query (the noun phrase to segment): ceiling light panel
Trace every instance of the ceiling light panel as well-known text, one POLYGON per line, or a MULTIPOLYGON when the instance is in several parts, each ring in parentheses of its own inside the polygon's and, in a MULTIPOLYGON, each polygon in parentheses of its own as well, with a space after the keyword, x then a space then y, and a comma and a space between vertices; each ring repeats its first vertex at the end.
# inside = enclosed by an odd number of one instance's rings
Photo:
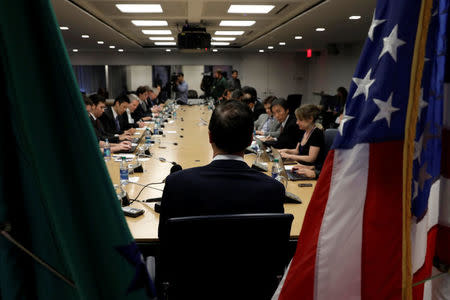
POLYGON ((212 37, 212 40, 217 41, 233 41, 237 39, 234 37, 212 37))
POLYGON ((294 37, 297 41, 298 40, 302 39, 302 36, 296 36, 294 37))
POLYGON ((171 30, 142 30, 143 33, 147 35, 170 35, 172 34, 171 30))
POLYGON ((116 6, 121 12, 126 13, 161 13, 163 12, 162 8, 160 4, 116 4, 116 6))
POLYGON ((215 35, 243 35, 244 33, 244 31, 217 31, 216 30, 215 35))
POLYGON ((173 41, 174 39, 174 37, 149 37, 150 40, 155 41, 173 41))
POLYGON ((246 27, 251 26, 255 24, 255 21, 242 21, 226 20, 222 20, 219 25, 222 26, 239 26, 246 27))
POLYGON ((131 22, 136 26, 168 26, 168 22, 165 20, 132 20, 131 22))
POLYGON ((176 42, 155 42, 154 44, 158 46, 171 46, 176 45, 176 42))
POLYGON ((316 31, 321 32, 325 31, 325 28, 316 28, 316 31))
POLYGON ((266 14, 270 12, 275 6, 273 5, 230 5, 229 10, 228 8, 228 13, 236 13, 255 14, 266 14))
POLYGON ((69 30, 69 27, 65 26, 60 26, 60 30, 69 30))
POLYGON ((227 46, 231 44, 228 42, 211 42, 211 45, 216 46, 227 46))
POLYGON ((361 18, 361 16, 350 16, 349 19, 352 20, 357 20, 361 18))

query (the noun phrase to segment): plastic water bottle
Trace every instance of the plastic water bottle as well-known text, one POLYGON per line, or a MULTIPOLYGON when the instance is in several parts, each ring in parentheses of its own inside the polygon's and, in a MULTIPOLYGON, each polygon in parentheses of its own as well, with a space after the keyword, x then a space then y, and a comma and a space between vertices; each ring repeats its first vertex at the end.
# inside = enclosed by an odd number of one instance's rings
POLYGON ((279 175, 281 173, 281 169, 279 163, 279 159, 277 158, 275 158, 272 165, 272 170, 271 174, 272 178, 276 179, 279 175))
POLYGON ((177 113, 174 109, 173 114, 173 120, 176 120, 177 116, 177 113))
POLYGON ((151 142, 151 133, 149 128, 147 128, 145 132, 145 144, 148 148, 150 146, 151 142))
POLYGON ((104 151, 104 157, 105 161, 110 161, 111 159, 111 149, 110 144, 108 140, 108 139, 105 140, 104 151))
POLYGON ((128 167, 125 156, 124 158, 123 156, 121 161, 120 168, 120 183, 121 185, 125 185, 128 184, 129 176, 129 174, 128 167))
POLYGON ((155 119, 155 121, 154 134, 157 135, 159 134, 159 117, 155 119))

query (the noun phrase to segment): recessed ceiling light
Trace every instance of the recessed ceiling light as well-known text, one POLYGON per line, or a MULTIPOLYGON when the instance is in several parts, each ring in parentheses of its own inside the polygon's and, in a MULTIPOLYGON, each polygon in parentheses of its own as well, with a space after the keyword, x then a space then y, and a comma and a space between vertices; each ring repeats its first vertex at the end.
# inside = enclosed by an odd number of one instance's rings
POLYGON ((142 30, 143 33, 147 35, 170 35, 172 34, 171 30, 142 30))
POLYGON ((167 49, 164 51, 168 52, 171 52, 171 49, 167 49))
POLYGON ((271 46, 266 47, 269 49, 275 49, 273 48, 275 47, 271 46))
POLYGON ((278 42, 280 43, 278 44, 283 46, 287 44, 284 42, 278 42))
POLYGON ((240 21, 226 20, 222 20, 219 25, 220 26, 251 26, 255 24, 255 21, 240 21))
POLYGON ((116 6, 121 12, 126 13, 161 13, 163 12, 162 8, 160 4, 116 4, 116 6))
POLYGON ((105 43, 102 41, 97 41, 97 44, 101 44, 101 45, 105 43))
POLYGON ((217 31, 216 30, 215 35, 243 35, 244 33, 244 31, 217 31))
POLYGON ((60 26, 60 30, 69 30, 69 27, 65 26, 60 26))
POLYGON ((149 37, 150 40, 157 41, 173 41, 174 39, 174 37, 149 37))
POLYGON ((167 46, 176 45, 176 42, 156 42, 153 44, 160 46, 167 46))
POLYGON ((136 26, 168 26, 168 22, 164 20, 132 20, 131 22, 136 26))
POLYGON ((302 36, 296 36, 294 37, 297 41, 298 40, 302 39, 302 36))
POLYGON ((115 46, 114 45, 110 45, 109 48, 111 49, 115 49, 115 46))
POLYGON ((122 49, 118 49, 118 52, 124 52, 124 50, 122 49))
POLYGON ((265 51, 262 49, 260 49, 259 52, 262 53, 265 51))
POLYGON ((228 42, 211 42, 211 45, 216 46, 227 46, 231 44, 228 42))
POLYGON ((228 13, 235 13, 262 14, 266 14, 270 12, 275 6, 273 5, 230 5, 229 10, 228 8, 228 13))
POLYGON ((85 39, 89 38, 89 35, 84 34, 82 35, 80 36, 85 39))
POLYGON ((316 31, 321 32, 325 31, 325 28, 316 28, 316 31))
POLYGON ((75 52, 78 52, 78 49, 74 49, 71 51, 75 52))
POLYGON ((218 52, 218 49, 214 49, 211 51, 215 52, 218 52))
POLYGON ((352 20, 357 20, 361 18, 361 16, 350 16, 349 19, 352 20))
POLYGON ((212 37, 212 40, 217 41, 233 41, 237 38, 233 37, 212 37))

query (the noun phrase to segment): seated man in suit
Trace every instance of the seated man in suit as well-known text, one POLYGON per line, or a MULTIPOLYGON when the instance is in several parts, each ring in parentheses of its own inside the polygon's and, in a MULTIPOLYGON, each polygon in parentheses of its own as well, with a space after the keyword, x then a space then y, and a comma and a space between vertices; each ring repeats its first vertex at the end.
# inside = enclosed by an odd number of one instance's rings
POLYGON ((176 172, 167 177, 161 203, 159 230, 159 237, 163 239, 165 232, 165 223, 170 218, 177 217, 224 214, 263 213, 282 213, 285 190, 282 184, 268 176, 250 168, 243 160, 244 151, 252 142, 253 123, 251 110, 240 101, 230 100, 218 105, 212 114, 209 125, 209 138, 213 151, 213 161, 208 165, 176 172))
POLYGON ((127 130, 121 127, 121 115, 125 113, 126 109, 128 108, 129 100, 127 96, 120 96, 115 99, 113 106, 109 106, 105 108, 104 112, 99 119, 103 125, 106 132, 112 134, 130 134, 134 133, 135 129, 133 128, 127 130))
POLYGON ((139 100, 139 104, 136 108, 134 112, 132 114, 133 119, 136 121, 150 121, 151 119, 152 114, 151 110, 148 105, 147 102, 148 93, 146 88, 142 86, 141 86, 136 89, 136 94, 139 100))
POLYGON ((95 94, 88 97, 92 101, 91 112, 89 113, 89 117, 91 121, 98 139, 101 141, 105 141, 107 139, 113 143, 118 143, 124 140, 132 140, 132 136, 128 134, 114 134, 106 132, 101 121, 99 119, 103 114, 106 106, 105 103, 105 98, 99 95, 95 94))
POLYGON ((120 117, 120 126, 123 130, 127 130, 131 128, 141 128, 145 126, 143 122, 138 120, 134 120, 133 116, 132 115, 133 113, 139 105, 139 98, 134 94, 130 94, 127 96, 130 102, 127 109, 126 110, 120 117))
POLYGON ((302 132, 297 125, 295 116, 289 114, 289 108, 286 100, 282 99, 277 99, 272 102, 271 110, 274 116, 278 121, 281 124, 280 129, 280 133, 278 138, 270 136, 264 140, 265 143, 278 149, 289 148, 295 148, 302 134, 302 132))
MULTIPOLYGON (((113 143, 110 143, 110 149, 112 153, 124 150, 128 150, 131 149, 131 143, 127 141, 123 141, 117 144, 113 143)), ((89 99, 86 95, 82 94, 82 96, 88 115, 91 121, 92 119, 90 115, 92 112, 92 108, 94 105, 90 98, 89 99)), ((97 135, 98 144, 102 153, 104 152, 104 148, 107 144, 103 141, 101 139, 100 141, 98 136, 97 135)))
POLYGON ((280 124, 275 118, 272 113, 271 108, 272 102, 277 99, 275 96, 268 96, 263 102, 264 108, 266 112, 265 114, 261 114, 255 122, 255 133, 258 135, 278 137, 280 133, 280 124))

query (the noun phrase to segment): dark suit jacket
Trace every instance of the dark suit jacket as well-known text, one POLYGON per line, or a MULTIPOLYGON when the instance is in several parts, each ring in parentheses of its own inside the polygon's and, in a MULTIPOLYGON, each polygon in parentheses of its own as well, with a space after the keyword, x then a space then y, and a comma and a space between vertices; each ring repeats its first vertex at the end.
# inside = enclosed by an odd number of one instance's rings
POLYGON ((271 144, 274 148, 281 149, 285 148, 292 149, 296 148, 297 144, 298 143, 303 132, 299 128, 297 124, 296 123, 296 117, 293 115, 289 115, 288 120, 283 130, 280 134, 275 143, 269 143, 270 146, 271 144))
POLYGON ((140 126, 135 122, 131 123, 129 122, 127 113, 126 112, 119 116, 119 120, 120 126, 122 130, 127 130, 131 128, 137 128, 140 126))
POLYGON ((256 100, 253 112, 253 121, 255 122, 261 114, 265 113, 265 109, 263 104, 256 100))
POLYGON ((95 120, 93 119, 91 115, 89 115, 89 117, 93 126, 95 133, 98 139, 98 140, 105 141, 107 138, 110 143, 116 143, 120 142, 118 137, 116 137, 112 134, 108 134, 107 131, 106 133, 101 122, 99 119, 95 120))
POLYGON ((216 160, 205 166, 188 169, 174 173, 167 177, 161 203, 159 230, 159 237, 164 236, 164 229, 166 220, 173 217, 226 214, 261 213, 284 213, 283 202, 285 190, 282 184, 268 176, 252 169, 244 162, 232 160, 216 160))
POLYGON ((150 113, 146 113, 143 109, 141 105, 139 104, 133 113, 131 114, 133 119, 137 122, 138 121, 142 119, 143 117, 150 116, 152 115, 150 110, 150 113))
MULTIPOLYGON (((122 134, 124 130, 121 127, 120 130, 116 130, 116 125, 114 117, 111 106, 107 106, 104 112, 100 118, 99 118, 102 123, 103 126, 105 131, 109 134, 122 134)), ((119 124, 120 122, 120 115, 119 117, 119 124)))

